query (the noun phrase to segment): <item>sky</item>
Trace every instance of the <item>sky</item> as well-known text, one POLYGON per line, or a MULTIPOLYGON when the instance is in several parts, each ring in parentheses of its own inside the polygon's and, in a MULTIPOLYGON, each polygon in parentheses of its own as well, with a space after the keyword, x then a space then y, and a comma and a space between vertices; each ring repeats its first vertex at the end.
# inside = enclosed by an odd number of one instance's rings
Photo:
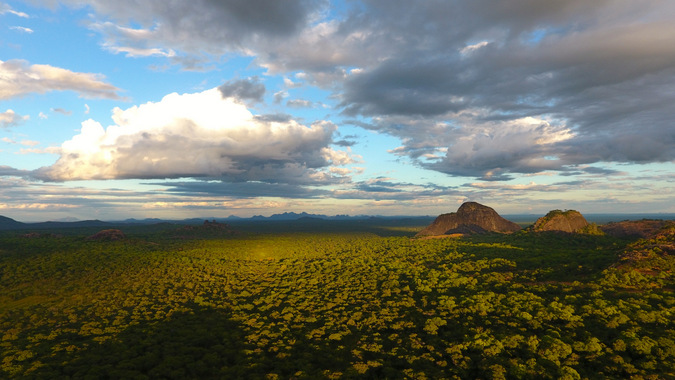
POLYGON ((675 213, 675 18, 675 3, 671 0, 471 0, 386 1, 270 0, 115 0, 0 0, 0 215, 22 221, 249 216, 301 211, 329 215, 435 215, 455 211, 463 201, 477 201, 505 214, 543 214, 552 209, 574 209, 586 213, 675 213))

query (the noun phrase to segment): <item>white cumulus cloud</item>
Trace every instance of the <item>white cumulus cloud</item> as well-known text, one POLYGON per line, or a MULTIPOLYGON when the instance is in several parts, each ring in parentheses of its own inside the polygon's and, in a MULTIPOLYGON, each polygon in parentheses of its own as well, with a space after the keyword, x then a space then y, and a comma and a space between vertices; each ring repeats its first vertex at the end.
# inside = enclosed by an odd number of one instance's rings
POLYGON ((6 128, 18 125, 22 122, 29 119, 29 116, 22 116, 15 113, 12 109, 9 109, 4 112, 0 113, 0 128, 6 128))
POLYGON ((121 99, 117 93, 119 89, 112 85, 103 81, 104 77, 100 74, 80 73, 61 68, 48 65, 36 64, 31 65, 25 60, 10 60, 8 61, 0 61, 0 100, 18 97, 31 93, 38 93, 42 94, 51 91, 74 91, 87 98, 121 99))
POLYGON ((258 181, 274 183, 317 184, 340 180, 330 173, 330 166, 350 163, 349 158, 329 147, 336 125, 321 121, 308 126, 302 125, 292 119, 255 116, 240 102, 231 97, 225 97, 217 87, 203 92, 190 94, 169 94, 158 102, 151 102, 126 109, 114 108, 112 117, 114 124, 105 128, 97 121, 90 119, 82 123, 80 133, 62 144, 58 161, 51 166, 39 169, 35 174, 40 178, 56 181, 94 179, 137 178, 141 179, 195 177, 233 181, 258 181))

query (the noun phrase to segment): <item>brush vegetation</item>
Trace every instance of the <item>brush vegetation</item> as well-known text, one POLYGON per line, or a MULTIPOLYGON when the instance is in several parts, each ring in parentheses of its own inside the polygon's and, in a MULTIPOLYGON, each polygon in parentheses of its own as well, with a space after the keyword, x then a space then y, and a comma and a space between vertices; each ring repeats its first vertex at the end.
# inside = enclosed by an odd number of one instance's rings
POLYGON ((631 262, 621 255, 634 247, 652 247, 648 240, 594 235, 523 232, 425 240, 409 238, 420 229, 404 227, 334 232, 311 231, 306 225, 305 232, 249 232, 187 236, 185 229, 165 228, 125 230, 125 239, 110 241, 85 239, 90 233, 79 235, 5 233, 0 240, 0 378, 58 379, 63 378, 259 378, 263 379, 372 378, 662 378, 675 377, 675 257, 658 250, 631 262))

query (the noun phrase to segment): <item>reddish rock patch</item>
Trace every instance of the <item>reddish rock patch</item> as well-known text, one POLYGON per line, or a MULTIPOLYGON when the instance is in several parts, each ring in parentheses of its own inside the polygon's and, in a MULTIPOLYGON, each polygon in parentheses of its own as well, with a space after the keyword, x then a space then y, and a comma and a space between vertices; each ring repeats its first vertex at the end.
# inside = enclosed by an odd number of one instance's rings
POLYGON ((91 236, 87 237, 87 240, 106 241, 115 241, 125 239, 126 237, 122 231, 117 229, 106 229, 108 230, 103 230, 91 236))
POLYGON ((48 233, 43 233, 31 232, 24 234, 20 235, 21 237, 30 239, 41 238, 61 238, 64 236, 60 234, 48 233))

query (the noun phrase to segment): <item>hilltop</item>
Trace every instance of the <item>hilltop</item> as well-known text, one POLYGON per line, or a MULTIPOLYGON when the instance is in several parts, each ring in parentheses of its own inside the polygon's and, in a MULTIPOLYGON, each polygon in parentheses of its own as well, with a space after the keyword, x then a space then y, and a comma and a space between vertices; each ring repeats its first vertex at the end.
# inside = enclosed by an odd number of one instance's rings
POLYGON ((560 210, 552 210, 544 216, 538 219, 532 227, 532 231, 557 231, 571 233, 577 232, 590 224, 588 222, 579 211, 573 210, 562 211, 560 210))
POLYGON ((7 230, 20 229, 25 227, 25 224, 4 216, 0 216, 0 230, 7 230))
POLYGON ((456 213, 443 214, 437 217, 433 223, 418 233, 416 236, 423 236, 446 235, 457 233, 466 234, 491 232, 508 233, 517 231, 521 229, 517 224, 507 220, 499 215, 495 210, 487 206, 474 202, 466 202, 460 206, 456 213))

